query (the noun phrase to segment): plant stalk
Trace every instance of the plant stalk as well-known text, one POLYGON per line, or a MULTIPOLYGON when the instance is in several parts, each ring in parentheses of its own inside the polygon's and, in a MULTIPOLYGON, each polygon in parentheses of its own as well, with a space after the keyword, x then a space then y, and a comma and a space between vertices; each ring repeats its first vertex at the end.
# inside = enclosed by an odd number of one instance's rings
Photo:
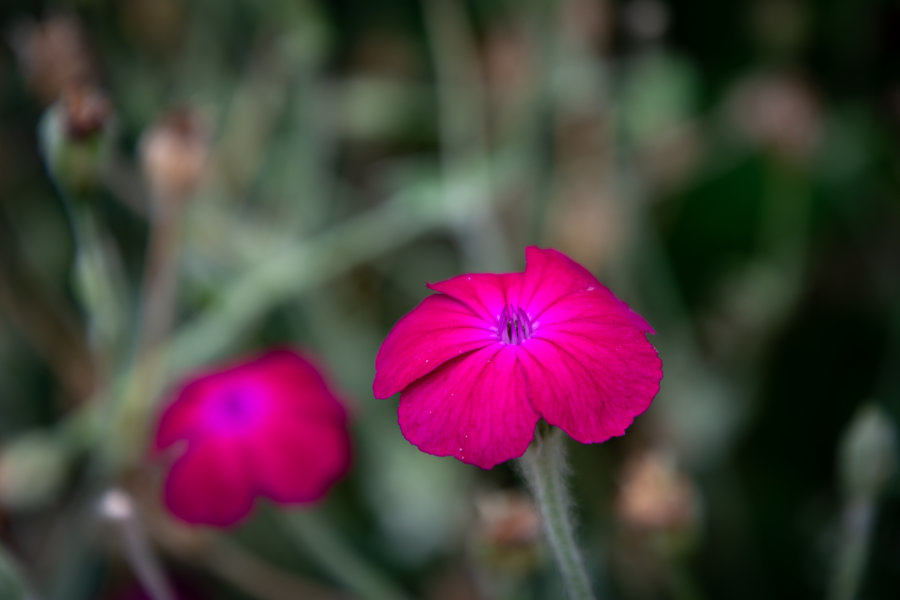
POLYGON ((567 473, 564 439, 560 429, 538 426, 534 441, 518 462, 535 500, 542 518, 543 527, 567 590, 570 600, 594 600, 594 596, 581 553, 576 543, 571 508, 572 503, 564 481, 567 473))

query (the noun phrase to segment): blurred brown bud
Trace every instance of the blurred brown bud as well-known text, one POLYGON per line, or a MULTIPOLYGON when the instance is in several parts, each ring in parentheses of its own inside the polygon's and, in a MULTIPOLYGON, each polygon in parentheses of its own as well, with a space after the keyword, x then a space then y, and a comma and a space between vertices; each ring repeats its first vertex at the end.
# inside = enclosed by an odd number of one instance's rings
POLYGON ((62 122, 65 133, 69 139, 76 141, 84 140, 102 131, 109 123, 113 115, 112 105, 107 95, 98 89, 84 85, 76 84, 67 87, 63 90, 60 102, 62 122))
POLYGON ((476 508, 478 519, 476 542, 478 552, 488 566, 505 571, 529 571, 537 565, 539 554, 539 545, 541 538, 541 520, 535 504, 527 495, 513 492, 494 492, 479 496, 476 500, 476 508))
POLYGON ((888 415, 878 405, 870 404, 861 408, 855 415, 843 436, 840 447, 839 465, 843 485, 846 493, 851 496, 876 496, 884 487, 893 475, 896 469, 898 446, 896 427, 888 415))
POLYGON ((113 108, 107 94, 91 85, 78 83, 70 85, 63 91, 59 100, 46 111, 40 126, 42 149, 47 166, 57 183, 71 190, 83 190, 97 185, 108 157, 113 131, 113 108))
POLYGON ((58 14, 51 16, 40 22, 22 22, 15 26, 10 36, 11 43, 17 55, 29 87, 44 104, 48 105, 57 100, 64 90, 73 85, 94 82, 98 79, 96 61, 80 24, 74 16, 58 14))
POLYGON ((627 462, 623 471, 622 481, 616 504, 617 512, 625 524, 639 530, 692 533, 698 524, 700 512, 700 501, 699 494, 693 483, 686 475, 679 471, 671 458, 657 451, 650 451, 627 462))
POLYGON ((194 191, 205 174, 210 151, 211 137, 211 127, 206 116, 196 109, 190 108, 179 108, 170 111, 157 121, 144 135, 140 145, 140 156, 144 175, 150 186, 157 201, 166 203, 173 202, 179 203, 194 191))
POLYGON ((701 161, 703 139, 698 126, 691 122, 684 122, 660 131, 657 135, 650 137, 640 149, 638 158, 650 184, 660 191, 671 191, 689 180, 696 171, 701 161))
POLYGON ((693 549, 698 536, 701 514, 701 502, 699 493, 691 479, 677 468, 672 457, 657 450, 649 450, 632 457, 624 466, 615 506, 619 526, 615 530, 614 552, 611 557, 617 579, 629 598, 665 598, 678 597, 679 584, 672 567, 686 560, 693 549))
POLYGON ((630 238, 633 226, 629 213, 616 196, 603 190, 598 182, 591 177, 571 177, 562 183, 550 224, 550 239, 554 245, 583 264, 594 270, 608 269, 620 259, 630 238))
POLYGON ((743 80, 731 93, 727 105, 729 119, 735 130, 751 143, 767 148, 783 159, 803 164, 809 161, 817 150, 822 137, 822 115, 818 99, 813 89, 799 77, 788 74, 763 74, 743 80))
POLYGON ((52 436, 42 433, 30 433, 20 437, 5 445, 0 454, 0 503, 13 510, 31 510, 43 508, 57 499, 65 483, 68 458, 64 447, 52 436))

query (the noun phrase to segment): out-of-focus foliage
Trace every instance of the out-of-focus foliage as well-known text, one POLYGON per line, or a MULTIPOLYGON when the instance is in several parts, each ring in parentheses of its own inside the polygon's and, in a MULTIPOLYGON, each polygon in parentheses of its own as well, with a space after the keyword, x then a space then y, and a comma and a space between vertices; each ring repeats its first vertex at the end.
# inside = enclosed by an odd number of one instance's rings
POLYGON ((415 598, 557 598, 560 588, 514 470, 507 464, 488 472, 420 453, 399 435, 393 402, 371 396, 374 354, 390 326, 428 293, 423 284, 463 272, 520 270, 526 244, 557 247, 589 268, 652 323, 666 374, 658 400, 624 437, 598 446, 573 446, 573 485, 590 572, 610 598, 894 598, 900 585, 900 497, 894 465, 900 394, 900 11, 894 2, 583 0, 331 0, 121 0, 5 1, 0 12, 0 537, 6 550, 0 586, 21 576, 40 599, 134 598, 160 572, 182 598, 346 598, 340 579, 325 563, 378 572, 415 598), (277 344, 300 345, 319 356, 351 399, 356 463, 350 476, 301 525, 268 505, 233 533, 186 528, 163 513, 159 501, 160 468, 146 459, 147 441, 167 392, 184 373, 277 344), (112 489, 131 503, 125 517, 101 501, 112 489), (877 473, 877 485, 858 491, 865 473, 877 473))

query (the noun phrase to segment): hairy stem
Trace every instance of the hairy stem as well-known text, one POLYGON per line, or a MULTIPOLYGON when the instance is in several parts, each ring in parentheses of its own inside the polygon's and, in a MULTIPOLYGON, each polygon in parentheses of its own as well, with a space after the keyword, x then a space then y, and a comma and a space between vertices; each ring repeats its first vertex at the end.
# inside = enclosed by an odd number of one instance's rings
POLYGON ((571 600, 589 600, 594 598, 582 557, 575 540, 574 525, 570 512, 571 503, 564 479, 567 472, 564 441, 561 430, 539 427, 533 443, 519 461, 521 470, 538 506, 543 522, 543 527, 571 600))

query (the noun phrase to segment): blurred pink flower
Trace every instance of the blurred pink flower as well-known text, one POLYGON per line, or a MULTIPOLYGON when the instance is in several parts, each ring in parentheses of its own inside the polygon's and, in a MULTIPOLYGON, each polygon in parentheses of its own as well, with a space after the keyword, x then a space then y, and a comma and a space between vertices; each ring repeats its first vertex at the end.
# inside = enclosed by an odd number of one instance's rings
POLYGON ((583 443, 596 443, 624 433, 635 416, 645 411, 658 391, 662 375, 661 361, 645 334, 654 332, 644 319, 617 298, 588 271, 558 251, 531 247, 526 250, 527 265, 524 273, 461 275, 428 287, 436 291, 395 325, 377 355, 373 395, 382 399, 402 391, 397 417, 404 436, 422 451, 439 456, 452 456, 485 469, 523 454, 533 438, 535 425, 541 417, 583 443))
POLYGON ((156 433, 155 448, 157 452, 176 446, 181 452, 171 465, 165 483, 164 502, 174 515, 186 522, 224 527, 235 524, 249 513, 257 496, 266 497, 279 504, 309 503, 319 500, 349 469, 351 453, 345 409, 317 368, 297 352, 284 349, 270 351, 259 357, 192 377, 182 384, 161 416, 156 433))

